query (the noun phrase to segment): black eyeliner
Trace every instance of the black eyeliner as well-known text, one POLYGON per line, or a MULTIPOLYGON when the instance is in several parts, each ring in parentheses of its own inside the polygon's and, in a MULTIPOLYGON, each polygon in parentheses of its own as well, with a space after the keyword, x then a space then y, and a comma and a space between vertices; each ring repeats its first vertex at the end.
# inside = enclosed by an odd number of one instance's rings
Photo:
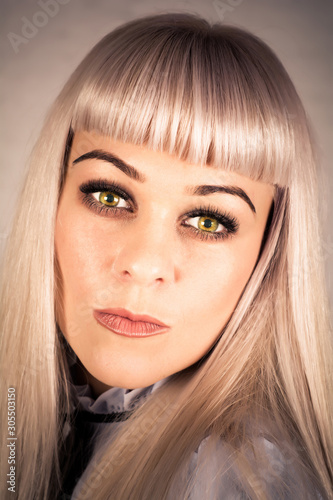
MULTIPOLYGON (((197 208, 185 214, 186 218, 193 217, 197 217, 204 216, 216 219, 219 223, 223 225, 230 234, 235 234, 239 228, 239 224, 236 218, 229 213, 223 212, 212 206, 209 205, 204 207, 200 206, 197 208)), ((209 233, 212 234, 222 234, 220 233, 209 233)))
MULTIPOLYGON (((107 180, 100 178, 101 179, 91 180, 84 183, 79 186, 79 190, 82 194, 82 202, 91 210, 100 215, 105 216, 111 215, 120 216, 128 215, 134 211, 136 204, 132 196, 120 185, 116 182, 107 180), (103 204, 95 199, 91 194, 99 192, 107 192, 109 191, 117 195, 127 201, 131 206, 130 208, 118 207, 111 207, 103 204)), ((195 236, 200 239, 206 241, 220 240, 225 239, 237 233, 239 226, 237 219, 228 212, 221 211, 215 207, 210 205, 206 206, 200 206, 184 214, 179 219, 183 221, 182 226, 195 233, 195 236), (223 231, 216 232, 202 231, 186 223, 186 220, 195 217, 206 217, 214 219, 225 228, 223 231)))
POLYGON ((98 179, 96 180, 91 180, 81 185, 80 185, 79 189, 82 193, 86 194, 90 194, 96 192, 111 191, 122 197, 126 201, 130 200, 134 204, 132 197, 116 182, 112 181, 107 181, 103 179, 98 179))

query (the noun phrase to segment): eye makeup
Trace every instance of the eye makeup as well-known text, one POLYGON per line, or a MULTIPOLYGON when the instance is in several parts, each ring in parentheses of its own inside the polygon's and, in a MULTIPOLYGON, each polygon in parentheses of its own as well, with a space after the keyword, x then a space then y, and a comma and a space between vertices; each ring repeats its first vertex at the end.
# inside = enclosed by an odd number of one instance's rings
MULTIPOLYGON (((99 215, 106 217, 111 216, 117 217, 128 216, 134 213, 137 208, 137 204, 133 198, 121 185, 116 182, 103 179, 95 179, 82 184, 79 187, 81 201, 85 205, 92 211, 99 215), (110 206, 100 201, 102 195, 111 193, 126 202, 127 207, 110 206), (95 198, 94 194, 101 194, 95 198)), ((204 241, 214 241, 223 240, 231 236, 236 234, 239 228, 239 223, 236 218, 229 213, 210 205, 205 206, 200 206, 186 213, 179 218, 182 228, 192 232, 194 236, 204 241), (188 222, 196 217, 200 223, 201 227, 196 227, 188 222), (216 226, 217 229, 222 225, 222 230, 211 230, 216 226)))
POLYGON ((206 206, 201 206, 185 214, 183 221, 183 225, 191 229, 195 230, 198 234, 198 236, 204 240, 210 239, 212 238, 216 240, 225 239, 230 236, 236 234, 239 228, 239 224, 236 218, 227 212, 223 212, 216 208, 210 205, 206 206), (204 218, 217 221, 218 225, 223 225, 223 231, 217 231, 213 232, 197 229, 193 226, 188 224, 187 220, 191 218, 204 218))
POLYGON ((107 181, 103 179, 99 179, 95 180, 92 180, 80 185, 79 190, 84 194, 89 194, 97 192, 105 192, 110 191, 114 192, 125 200, 127 201, 129 200, 133 201, 130 196, 122 186, 117 183, 113 181, 107 181))
POLYGON ((130 213, 134 212, 136 205, 131 196, 125 191, 123 187, 116 182, 112 181, 107 181, 103 179, 98 179, 96 180, 92 180, 80 185, 79 190, 82 194, 81 199, 83 203, 90 209, 96 213, 104 216, 113 215, 115 216, 125 212, 130 213), (127 202, 128 207, 109 206, 97 200, 93 195, 93 193, 107 193, 112 192, 127 202))

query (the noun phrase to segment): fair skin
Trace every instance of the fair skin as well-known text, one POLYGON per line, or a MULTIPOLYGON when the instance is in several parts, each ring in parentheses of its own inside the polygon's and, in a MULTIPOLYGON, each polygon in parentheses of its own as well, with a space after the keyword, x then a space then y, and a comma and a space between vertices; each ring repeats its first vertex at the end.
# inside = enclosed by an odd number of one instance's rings
POLYGON ((214 343, 233 312, 256 263, 274 193, 273 186, 255 181, 240 175, 210 166, 201 166, 182 161, 174 156, 129 143, 125 143, 95 134, 80 132, 75 134, 69 160, 66 178, 57 213, 55 241, 61 276, 63 313, 59 313, 58 322, 62 332, 82 363, 96 395, 111 386, 134 388, 144 387, 190 366, 204 356, 214 343), (97 322, 92 311, 105 308, 124 308, 132 313, 152 316, 170 327, 162 334, 144 337, 129 337, 115 333, 97 322), (101 180, 119 185, 122 191, 117 193, 113 186, 103 190, 113 201, 111 207, 105 205, 105 197, 100 198, 101 188, 83 193, 80 187, 90 181, 101 180), (81 156, 100 149, 136 169, 137 174, 135 178, 105 159, 81 156), (231 192, 211 192, 192 194, 193 188, 201 185, 232 187, 231 192), (216 214, 192 213, 199 208, 205 210, 215 209, 224 216, 217 221, 216 214))

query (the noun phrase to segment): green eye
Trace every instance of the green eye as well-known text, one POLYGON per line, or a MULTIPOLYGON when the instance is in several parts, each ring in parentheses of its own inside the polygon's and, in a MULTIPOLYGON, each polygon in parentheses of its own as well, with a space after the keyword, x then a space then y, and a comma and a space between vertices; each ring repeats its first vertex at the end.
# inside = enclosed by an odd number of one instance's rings
POLYGON ((105 205, 115 207, 113 206, 117 206, 119 204, 121 197, 116 194, 108 191, 106 192, 100 192, 99 197, 99 201, 105 205))
POLYGON ((219 222, 215 219, 210 217, 204 216, 202 217, 198 217, 198 223, 197 221, 198 228, 202 230, 202 231, 211 232, 215 232, 219 226, 219 222))

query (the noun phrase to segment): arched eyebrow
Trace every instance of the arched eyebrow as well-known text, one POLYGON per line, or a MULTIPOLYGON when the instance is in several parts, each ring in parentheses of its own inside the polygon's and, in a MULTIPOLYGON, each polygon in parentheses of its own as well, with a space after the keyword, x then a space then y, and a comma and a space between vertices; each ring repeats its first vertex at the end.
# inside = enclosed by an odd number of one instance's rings
MULTIPOLYGON (((99 159, 110 163, 120 170, 130 178, 141 183, 146 182, 146 176, 111 152, 97 149, 99 150, 93 150, 82 155, 74 160, 72 165, 75 165, 83 161, 91 159, 99 159)), ((187 187, 185 190, 186 194, 200 196, 204 196, 215 193, 224 193, 239 197, 247 203, 253 213, 257 213, 254 205, 249 197, 243 189, 237 186, 203 185, 187 187)))
POLYGON ((256 214, 256 210, 254 205, 249 197, 246 193, 242 188, 236 186, 204 185, 192 187, 186 189, 187 194, 194 195, 199 195, 203 196, 215 193, 223 193, 228 194, 239 197, 247 203, 251 209, 252 212, 256 214))
POLYGON ((106 161, 112 164, 132 179, 142 183, 146 181, 146 177, 132 166, 128 164, 112 153, 102 150, 93 150, 89 152, 82 155, 73 161, 73 165, 88 159, 97 159, 101 160, 106 161))

